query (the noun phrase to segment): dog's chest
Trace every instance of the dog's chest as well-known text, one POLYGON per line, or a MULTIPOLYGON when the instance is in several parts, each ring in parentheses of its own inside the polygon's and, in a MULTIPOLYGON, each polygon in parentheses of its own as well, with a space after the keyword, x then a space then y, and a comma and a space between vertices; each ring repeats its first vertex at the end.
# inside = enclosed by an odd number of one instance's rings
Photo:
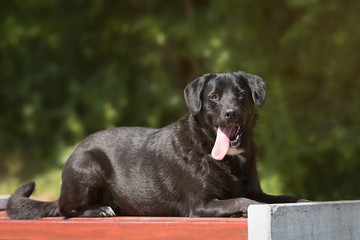
POLYGON ((240 159, 234 158, 225 159, 220 161, 213 162, 210 167, 211 168, 209 178, 209 183, 208 187, 216 191, 216 193, 222 195, 218 197, 225 197, 230 198, 241 197, 246 196, 247 188, 247 182, 245 168, 240 159))

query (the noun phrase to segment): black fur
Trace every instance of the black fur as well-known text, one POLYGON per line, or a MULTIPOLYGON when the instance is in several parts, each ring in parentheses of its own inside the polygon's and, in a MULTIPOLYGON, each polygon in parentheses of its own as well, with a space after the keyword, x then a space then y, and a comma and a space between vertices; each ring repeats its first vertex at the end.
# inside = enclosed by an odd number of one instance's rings
POLYGON ((59 200, 51 202, 40 202, 28 198, 34 189, 35 183, 30 183, 21 187, 12 195, 7 206, 8 215, 12 218, 23 219, 37 218, 49 216, 84 217, 135 216, 211 216, 215 217, 246 216, 248 206, 259 202, 272 203, 297 202, 298 198, 287 196, 272 196, 265 194, 261 190, 255 163, 257 149, 253 140, 253 129, 256 118, 255 106, 262 106, 265 101, 265 84, 260 77, 242 72, 235 73, 207 74, 191 82, 185 89, 185 100, 190 112, 175 123, 160 129, 134 128, 116 128, 95 133, 84 140, 70 156, 63 169, 61 193, 59 200), (230 123, 244 127, 239 143, 220 161, 214 160, 210 154, 216 138, 216 127, 227 127, 230 123))
POLYGON ((58 201, 45 202, 29 199, 29 197, 33 192, 35 188, 35 182, 30 182, 17 189, 14 193, 10 198, 7 205, 7 212, 10 218, 15 219, 35 219, 47 216, 47 217, 51 217, 60 216, 60 213, 58 209, 58 201))

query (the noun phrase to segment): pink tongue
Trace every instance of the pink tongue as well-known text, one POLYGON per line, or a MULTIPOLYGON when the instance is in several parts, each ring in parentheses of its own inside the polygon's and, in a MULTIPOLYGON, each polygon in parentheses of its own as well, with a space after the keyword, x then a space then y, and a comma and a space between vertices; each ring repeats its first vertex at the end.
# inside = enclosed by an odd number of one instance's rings
POLYGON ((229 137, 231 133, 232 129, 233 128, 227 128, 223 129, 219 127, 217 131, 217 135, 216 140, 211 153, 212 157, 217 160, 221 160, 224 158, 228 151, 230 146, 230 142, 229 137))

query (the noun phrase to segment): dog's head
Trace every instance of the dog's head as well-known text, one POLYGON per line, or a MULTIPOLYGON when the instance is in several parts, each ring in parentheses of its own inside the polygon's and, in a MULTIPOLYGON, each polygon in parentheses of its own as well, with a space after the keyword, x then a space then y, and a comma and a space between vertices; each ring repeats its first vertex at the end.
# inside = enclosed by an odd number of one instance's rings
POLYGON ((260 77, 240 71, 239 72, 215 74, 206 74, 187 85, 184 91, 185 100, 191 114, 205 120, 207 125, 210 126, 216 138, 212 151, 212 157, 217 160, 222 160, 226 154, 230 155, 239 154, 242 136, 248 127, 252 127, 255 113, 255 105, 260 107, 264 105, 266 95, 264 82, 260 77))

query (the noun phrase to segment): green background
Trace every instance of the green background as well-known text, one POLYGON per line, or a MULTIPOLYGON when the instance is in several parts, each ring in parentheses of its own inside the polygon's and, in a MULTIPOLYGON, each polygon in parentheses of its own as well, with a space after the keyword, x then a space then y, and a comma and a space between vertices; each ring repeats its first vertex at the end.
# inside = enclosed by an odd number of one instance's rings
POLYGON ((359 65, 360 61, 360 0, 290 0, 268 1, 252 0, 206 1, 184 0, 180 1, 148 0, 105 1, 101 0, 14 0, 1 2, 0 15, 0 194, 9 194, 28 179, 38 182, 37 197, 51 200, 59 195, 61 180, 61 168, 74 147, 88 135, 96 131, 117 126, 144 126, 157 128, 172 123, 186 113, 182 90, 190 81, 208 72, 229 72, 242 70, 261 76, 267 83, 267 103, 259 111, 260 117, 256 130, 256 139, 259 149, 258 167, 263 188, 266 192, 276 194, 289 194, 314 200, 360 199, 359 173, 360 167, 360 95, 359 65))

